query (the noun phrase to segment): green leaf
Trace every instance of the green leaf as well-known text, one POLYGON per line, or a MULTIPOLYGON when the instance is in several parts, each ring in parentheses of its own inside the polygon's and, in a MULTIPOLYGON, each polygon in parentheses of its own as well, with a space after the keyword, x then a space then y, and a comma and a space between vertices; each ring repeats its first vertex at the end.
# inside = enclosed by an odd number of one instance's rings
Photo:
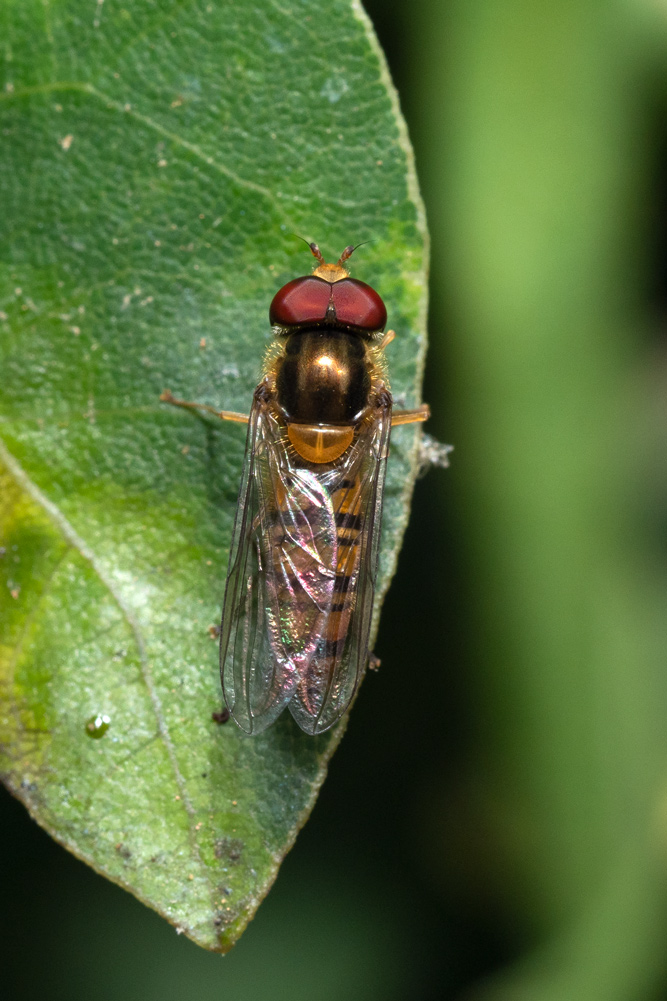
MULTIPOLYGON (((4 86, 0 96, 2 221, 0 225, 0 546, 0 745, 4 780, 42 826, 75 854, 133 893, 206 948, 228 950, 250 919, 309 812, 344 726, 313 740, 299 731, 286 713, 267 733, 252 739, 211 719, 221 704, 216 647, 208 632, 219 616, 244 445, 243 428, 204 420, 159 404, 160 391, 247 412, 269 336, 268 304, 280 284, 311 269, 310 255, 293 233, 318 241, 334 259, 348 242, 374 241, 354 257, 354 273, 381 290, 398 336, 389 350, 393 395, 410 406, 418 400, 425 345, 425 230, 408 140, 381 54, 359 3, 284 0, 283 4, 130 0, 125 3, 25 0, 3 3, 4 86)), ((416 469, 417 432, 405 427, 394 434, 386 494, 380 594, 393 572, 416 469)))

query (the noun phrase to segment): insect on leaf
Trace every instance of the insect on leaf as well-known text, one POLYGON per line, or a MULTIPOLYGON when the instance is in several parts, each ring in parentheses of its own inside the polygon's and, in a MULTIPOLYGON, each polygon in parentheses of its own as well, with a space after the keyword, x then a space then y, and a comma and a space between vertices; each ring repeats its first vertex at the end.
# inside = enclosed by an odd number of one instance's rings
MULTIPOLYGON (((388 351, 394 397, 399 406, 417 402, 425 345, 425 231, 407 138, 381 54, 360 4, 283 1, 280 5, 128 0, 123 4, 25 1, 3 6, 1 30, 7 42, 0 115, 2 121, 0 254, 0 767, 6 784, 44 828, 75 854, 146 902, 205 948, 227 951, 251 918, 308 814, 345 723, 316 738, 302 733, 287 713, 267 732, 249 739, 232 722, 222 727, 211 717, 221 706, 218 653, 209 629, 218 623, 245 441, 243 429, 160 404, 161 391, 248 413, 269 334, 268 305, 279 286, 310 269, 309 253, 294 233, 318 240, 332 257, 352 242, 374 241, 357 253, 354 273, 380 291, 398 336, 388 351)), ((403 427, 394 434, 387 478, 378 595, 382 597, 394 567, 416 469, 417 430, 403 427)))

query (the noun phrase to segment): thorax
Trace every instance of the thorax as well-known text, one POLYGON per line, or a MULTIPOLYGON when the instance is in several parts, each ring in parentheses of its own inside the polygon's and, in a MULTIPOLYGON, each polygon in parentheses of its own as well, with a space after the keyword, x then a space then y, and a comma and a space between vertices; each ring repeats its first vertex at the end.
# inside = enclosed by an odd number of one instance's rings
POLYGON ((354 333, 324 328, 294 331, 287 336, 282 356, 278 360, 276 378, 277 403, 288 426, 288 435, 297 452, 308 461, 318 463, 334 461, 352 443, 355 427, 367 406, 372 385, 366 346, 363 339, 354 333))

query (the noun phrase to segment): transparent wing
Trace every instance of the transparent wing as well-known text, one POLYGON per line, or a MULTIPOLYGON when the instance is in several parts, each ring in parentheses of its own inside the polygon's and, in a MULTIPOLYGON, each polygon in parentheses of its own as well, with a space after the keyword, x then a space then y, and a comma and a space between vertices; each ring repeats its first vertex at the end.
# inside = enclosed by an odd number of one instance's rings
POLYGON ((374 419, 360 431, 343 467, 326 475, 337 531, 336 578, 330 612, 311 659, 305 668, 289 704, 290 711, 301 728, 309 734, 321 733, 336 723, 348 708, 367 662, 369 637, 377 573, 383 492, 391 424, 391 402, 387 395, 378 406, 374 419))
POLYGON ((235 721, 248 733, 258 733, 272 723, 292 697, 307 665, 311 660, 330 611, 335 582, 336 525, 331 498, 315 473, 295 467, 284 439, 284 432, 268 405, 257 397, 249 421, 246 453, 232 543, 222 619, 220 652, 222 681, 226 702, 235 721))

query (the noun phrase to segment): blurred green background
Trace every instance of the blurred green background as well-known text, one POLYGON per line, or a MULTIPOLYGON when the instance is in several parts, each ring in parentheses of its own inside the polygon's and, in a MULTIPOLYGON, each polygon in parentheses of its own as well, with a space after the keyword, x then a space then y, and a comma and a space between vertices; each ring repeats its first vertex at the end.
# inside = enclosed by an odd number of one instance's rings
POLYGON ((667 998, 667 700, 665 644, 667 303, 667 11, 656 3, 417 0, 412 3, 366 2, 387 55, 415 146, 433 242, 431 345, 424 396, 434 409, 430 432, 456 445, 450 472, 435 471, 419 483, 398 574, 384 607, 377 649, 383 668, 366 680, 315 811, 253 924, 229 957, 206 954, 125 893, 91 872, 52 842, 5 792, 1 799, 3 984, 8 998, 126 1001, 174 998, 310 1001, 479 998, 622 1000, 667 998))

